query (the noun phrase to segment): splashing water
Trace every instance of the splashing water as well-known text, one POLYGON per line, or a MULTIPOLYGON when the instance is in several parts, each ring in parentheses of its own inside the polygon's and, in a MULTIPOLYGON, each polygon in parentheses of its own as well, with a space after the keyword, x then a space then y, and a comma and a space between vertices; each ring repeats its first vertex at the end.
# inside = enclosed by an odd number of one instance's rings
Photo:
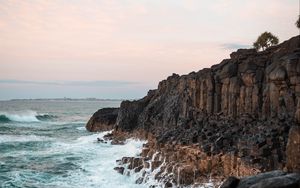
POLYGON ((125 145, 121 146, 101 143, 96 142, 97 138, 102 137, 106 133, 90 133, 85 130, 84 126, 88 119, 98 108, 105 107, 118 107, 121 101, 104 101, 94 102, 84 101, 80 102, 44 101, 33 101, 28 102, 24 101, 0 101, 0 187, 50 187, 71 188, 84 187, 88 188, 99 187, 103 188, 114 187, 129 188, 144 187, 136 184, 133 177, 124 176, 118 173, 113 169, 116 165, 116 160, 125 156, 135 156, 140 153, 144 141, 131 139, 126 141, 125 145))

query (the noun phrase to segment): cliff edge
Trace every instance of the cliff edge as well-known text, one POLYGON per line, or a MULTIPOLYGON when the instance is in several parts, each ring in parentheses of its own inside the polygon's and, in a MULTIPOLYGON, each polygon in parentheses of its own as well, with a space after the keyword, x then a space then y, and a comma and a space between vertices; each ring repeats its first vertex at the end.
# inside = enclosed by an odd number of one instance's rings
POLYGON ((128 164, 138 173, 142 173, 137 183, 146 182, 149 174, 147 170, 142 170, 149 168, 148 162, 152 172, 156 169, 155 179, 166 186, 195 184, 211 180, 222 181, 224 177, 253 175, 263 172, 279 169, 297 172, 299 168, 299 141, 288 141, 289 134, 299 140, 300 104, 300 36, 296 36, 278 45, 261 52, 251 49, 240 49, 230 55, 230 59, 225 59, 221 63, 205 69, 182 76, 175 74, 160 82, 157 90, 150 90, 146 96, 139 100, 122 102, 114 126, 116 136, 121 132, 130 133, 138 133, 148 140, 140 157, 136 159, 121 160, 120 166, 128 164), (286 155, 291 152, 291 157, 286 155))

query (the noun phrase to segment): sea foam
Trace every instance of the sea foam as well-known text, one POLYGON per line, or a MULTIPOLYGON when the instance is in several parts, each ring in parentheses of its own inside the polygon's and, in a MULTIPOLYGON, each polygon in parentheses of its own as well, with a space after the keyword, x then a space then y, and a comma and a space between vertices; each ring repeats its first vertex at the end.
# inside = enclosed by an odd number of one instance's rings
POLYGON ((13 112, 0 112, 0 122, 7 122, 11 121, 18 122, 37 122, 45 120, 48 120, 52 118, 54 118, 56 117, 51 115, 45 114, 40 114, 34 111, 28 110, 29 111, 13 112))

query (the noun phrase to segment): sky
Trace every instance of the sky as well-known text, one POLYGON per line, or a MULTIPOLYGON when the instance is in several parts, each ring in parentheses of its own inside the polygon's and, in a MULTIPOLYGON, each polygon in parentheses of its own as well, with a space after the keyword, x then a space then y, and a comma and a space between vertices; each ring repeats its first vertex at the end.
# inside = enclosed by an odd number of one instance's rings
POLYGON ((295 26, 299 10, 299 0, 132 0, 0 0, 0 100, 19 98, 59 98, 63 97, 80 98, 91 97, 109 99, 133 99, 140 98, 147 94, 147 90, 157 88, 158 82, 164 79, 173 73, 184 74, 202 69, 218 63, 223 59, 229 58, 229 54, 239 48, 250 48, 259 34, 265 31, 269 31, 278 36, 281 42, 299 34, 299 30, 295 26))

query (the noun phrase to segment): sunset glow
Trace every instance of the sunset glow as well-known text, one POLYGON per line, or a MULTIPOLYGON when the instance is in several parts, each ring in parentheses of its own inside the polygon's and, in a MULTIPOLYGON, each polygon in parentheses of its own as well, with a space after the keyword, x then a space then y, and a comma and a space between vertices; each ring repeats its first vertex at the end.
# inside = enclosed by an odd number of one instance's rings
POLYGON ((275 34, 282 42, 299 33, 294 24, 298 15, 298 0, 247 0, 243 1, 233 0, 178 0, 154 1, 114 0, 105 1, 99 0, 0 0, 0 99, 23 98, 77 97, 118 98, 138 98, 144 96, 148 90, 156 88, 159 81, 174 73, 185 74, 219 63, 223 59, 228 58, 230 53, 238 48, 249 48, 260 33, 268 30, 275 34), (53 82, 62 84, 48 84, 53 82))

